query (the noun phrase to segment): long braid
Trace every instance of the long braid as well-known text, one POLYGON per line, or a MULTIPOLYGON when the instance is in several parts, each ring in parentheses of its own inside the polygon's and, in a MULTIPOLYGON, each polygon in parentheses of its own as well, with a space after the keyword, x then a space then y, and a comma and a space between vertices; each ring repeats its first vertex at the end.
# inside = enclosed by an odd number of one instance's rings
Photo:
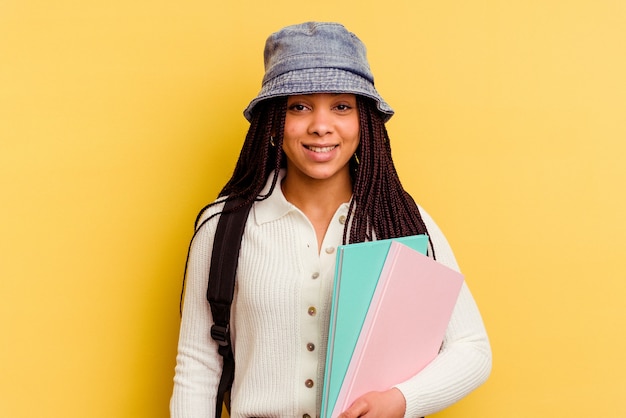
MULTIPOLYGON (((356 151, 357 161, 350 161, 353 180, 353 194, 344 231, 343 243, 352 243, 420 234, 427 234, 427 229, 422 219, 417 206, 410 195, 403 189, 392 160, 390 142, 385 125, 374 104, 369 100, 357 95, 360 124, 360 144, 356 151)), ((198 224, 203 214, 209 207, 233 198, 242 198, 241 207, 255 200, 263 200, 273 192, 277 182, 280 168, 285 166, 284 156, 282 151, 287 99, 283 97, 264 101, 257 105, 249 129, 233 174, 218 196, 223 198, 204 207, 197 217, 194 237, 204 224, 219 213, 212 215, 198 224), (259 196, 271 173, 273 174, 272 183, 267 195, 259 196), (270 137, 274 137, 274 145, 270 144, 270 137)), ((184 279, 181 295, 181 313, 185 284, 184 279)), ((189 258, 188 252, 185 273, 189 258)))
MULTIPOLYGON (((372 100, 357 95, 360 127, 360 144, 356 153, 359 163, 351 162, 353 179, 353 196, 348 215, 350 228, 344 230, 343 243, 351 243, 428 233, 415 202, 402 186, 393 162, 389 137, 384 123, 372 100)), ((273 192, 277 182, 280 168, 285 166, 282 148, 286 110, 286 97, 263 101, 258 104, 233 174, 231 178, 220 192, 219 197, 231 199, 242 198, 241 207, 255 200, 263 200, 273 192), (266 196, 259 195, 270 175, 273 175, 271 186, 266 196), (273 135, 274 145, 270 145, 270 139, 273 135)), ((196 221, 196 230, 200 227, 197 223, 206 209, 225 200, 221 199, 203 208, 196 221)))
MULTIPOLYGON (((230 199, 242 198, 241 204, 231 210, 235 211, 255 200, 263 200, 268 196, 258 196, 266 183, 268 177, 273 173, 273 181, 268 195, 272 193, 278 179, 278 170, 284 165, 282 147, 286 109, 286 97, 263 101, 257 105, 248 131, 232 176, 217 196, 230 199), (272 136, 274 145, 270 144, 272 136)), ((225 200, 221 199, 204 207, 200 212, 196 220, 196 229, 200 228, 198 222, 204 212, 210 207, 225 200)))
POLYGON ((357 152, 359 163, 353 176, 353 196, 348 216, 352 221, 348 236, 348 230, 344 231, 344 243, 368 241, 374 239, 385 239, 418 234, 427 234, 427 229, 415 202, 402 186, 393 162, 389 137, 384 123, 374 105, 370 100, 357 96, 361 129, 360 145, 357 152))
POLYGON ((195 231, 190 242, 186 259, 181 292, 179 309, 182 314, 188 264, 193 242, 197 234, 208 221, 222 212, 218 212, 206 218, 200 223, 202 216, 207 209, 228 199, 243 198, 242 203, 231 210, 235 211, 255 200, 262 200, 268 197, 273 191, 278 179, 279 170, 283 165, 283 156, 282 147, 287 101, 285 97, 272 100, 268 100, 257 105, 237 163, 231 178, 220 192, 218 197, 223 197, 201 209, 195 221, 195 231), (266 196, 258 196, 265 185, 268 177, 273 171, 274 175, 271 187, 266 196), (270 145, 270 139, 274 135, 274 145, 270 145))

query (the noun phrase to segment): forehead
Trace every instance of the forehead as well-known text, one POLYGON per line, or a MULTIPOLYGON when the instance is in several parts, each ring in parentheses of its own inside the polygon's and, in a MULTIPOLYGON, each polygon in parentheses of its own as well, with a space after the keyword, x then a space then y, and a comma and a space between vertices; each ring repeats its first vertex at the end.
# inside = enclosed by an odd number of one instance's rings
POLYGON ((309 99, 313 100, 318 99, 322 100, 327 99, 325 100, 332 99, 349 99, 356 100, 356 95, 352 93, 343 93, 337 92, 339 93, 315 93, 296 95, 292 95, 288 96, 288 100, 305 99, 309 99))

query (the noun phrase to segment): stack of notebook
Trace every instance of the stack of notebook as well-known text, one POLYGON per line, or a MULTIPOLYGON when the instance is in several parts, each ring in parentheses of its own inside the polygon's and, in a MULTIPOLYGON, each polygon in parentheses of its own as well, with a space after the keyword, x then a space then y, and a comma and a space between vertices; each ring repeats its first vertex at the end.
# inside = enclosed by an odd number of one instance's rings
POLYGON ((348 407, 360 396, 370 391, 386 390, 414 376, 436 357, 440 347, 463 281, 463 275, 425 256, 429 238, 423 234, 409 237, 339 246, 338 252, 330 320, 328 350, 324 382, 321 413, 322 418, 336 417, 348 407))

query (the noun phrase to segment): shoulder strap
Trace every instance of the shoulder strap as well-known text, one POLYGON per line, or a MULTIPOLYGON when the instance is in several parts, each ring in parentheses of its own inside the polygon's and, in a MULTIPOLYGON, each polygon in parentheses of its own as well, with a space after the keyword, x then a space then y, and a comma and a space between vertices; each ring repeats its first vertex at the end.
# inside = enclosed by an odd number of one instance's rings
POLYGON ((223 368, 216 401, 216 418, 220 418, 224 400, 226 396, 227 409, 230 410, 230 401, 229 392, 234 379, 234 357, 231 344, 229 319, 235 284, 235 279, 242 237, 251 205, 246 205, 234 211, 232 210, 243 203, 241 199, 227 200, 220 217, 214 238, 208 282, 207 299, 210 305, 214 323, 211 329, 211 336, 219 345, 218 351, 223 356, 223 368))

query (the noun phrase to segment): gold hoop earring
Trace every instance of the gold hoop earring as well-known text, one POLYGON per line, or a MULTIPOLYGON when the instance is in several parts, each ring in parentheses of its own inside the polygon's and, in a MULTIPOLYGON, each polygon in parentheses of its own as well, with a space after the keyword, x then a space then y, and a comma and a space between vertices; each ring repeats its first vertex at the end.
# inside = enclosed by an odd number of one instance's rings
POLYGON ((360 163, 360 161, 356 153, 354 155, 355 162, 358 166, 360 163))
POLYGON ((275 138, 272 136, 270 136, 270 144, 273 148, 274 147, 276 146, 275 142, 275 138))

